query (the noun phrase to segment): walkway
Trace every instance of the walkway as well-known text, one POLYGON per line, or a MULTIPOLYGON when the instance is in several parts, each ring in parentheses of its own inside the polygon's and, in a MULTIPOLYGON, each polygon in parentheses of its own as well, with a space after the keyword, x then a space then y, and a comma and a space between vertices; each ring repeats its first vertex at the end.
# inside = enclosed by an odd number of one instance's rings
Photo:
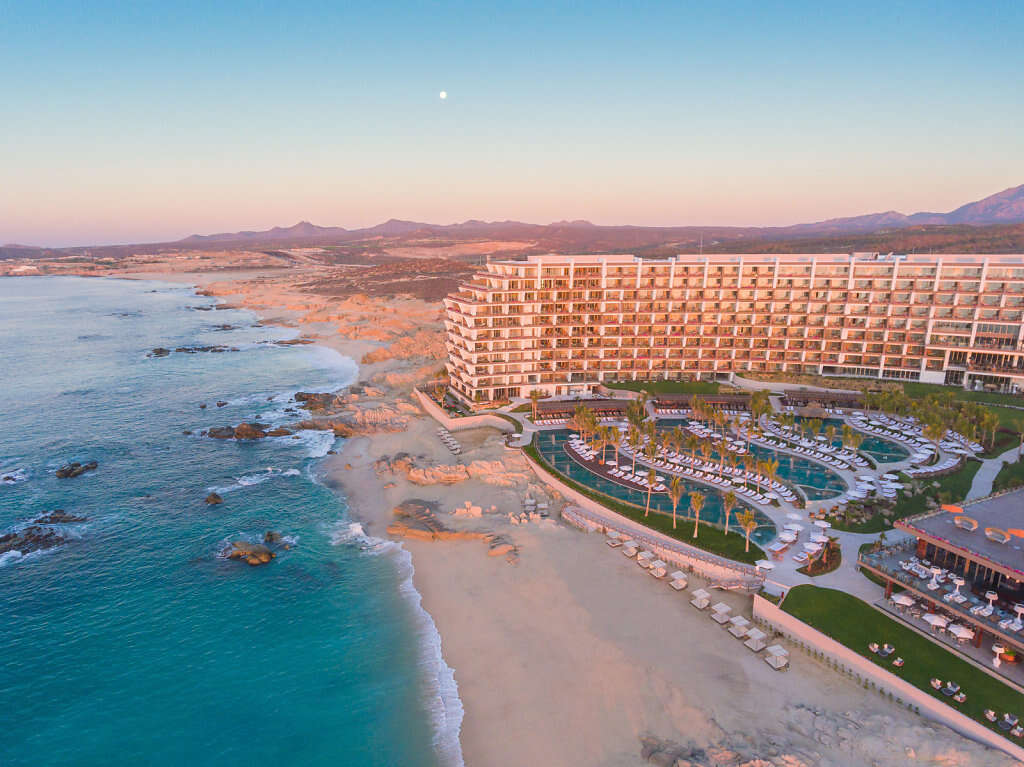
POLYGON ((1018 461, 1018 447, 1014 447, 995 458, 985 459, 975 476, 965 500, 970 501, 984 497, 992 493, 993 483, 1004 462, 1014 463, 1018 461))

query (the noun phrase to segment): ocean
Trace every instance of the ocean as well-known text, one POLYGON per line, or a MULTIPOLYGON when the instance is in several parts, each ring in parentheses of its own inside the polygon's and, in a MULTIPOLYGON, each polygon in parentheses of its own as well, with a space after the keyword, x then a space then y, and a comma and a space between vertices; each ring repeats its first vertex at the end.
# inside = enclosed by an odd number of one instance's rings
POLYGON ((252 420, 281 425, 298 419, 286 410, 295 391, 328 391, 353 382, 356 363, 324 347, 272 344, 298 335, 291 329, 261 326, 249 311, 222 309, 185 287, 156 282, 89 278, 33 277, 0 279, 0 535, 22 531, 41 515, 59 509, 88 521, 48 525, 66 540, 45 552, 0 554, 0 763, 7 765, 213 764, 390 765, 424 766, 462 764, 457 737, 462 714, 450 669, 442 662, 438 634, 412 586, 410 559, 400 545, 367 538, 347 516, 345 501, 318 481, 318 460, 341 443, 319 431, 247 442, 200 437, 202 430, 252 420), (231 540, 259 541, 268 530, 282 534, 275 561, 256 568, 222 556, 231 540), (98 461, 98 469, 74 478, 56 478, 56 468, 73 461, 98 461), (173 352, 194 346, 225 346, 229 351, 173 352), (224 497, 220 506, 203 502, 212 490, 224 497), (157 346, 172 350, 165 356, 146 356, 157 346))

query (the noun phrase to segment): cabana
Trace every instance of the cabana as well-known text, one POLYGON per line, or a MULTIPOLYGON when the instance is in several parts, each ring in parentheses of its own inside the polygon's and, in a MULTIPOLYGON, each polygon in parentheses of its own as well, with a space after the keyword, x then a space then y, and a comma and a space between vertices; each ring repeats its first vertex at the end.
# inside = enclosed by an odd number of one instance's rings
POLYGON ((649 571, 652 576, 656 578, 660 578, 664 577, 667 571, 667 564, 658 558, 650 563, 649 571))
POLYGON ((765 648, 766 644, 767 635, 762 631, 756 627, 752 627, 747 631, 746 638, 744 645, 753 651, 757 652, 765 648))
POLYGON ((685 574, 682 571, 678 570, 670 574, 670 586, 677 591, 685 589, 688 585, 688 581, 685 574))
POLYGON ((893 595, 892 600, 893 603, 903 607, 909 607, 915 604, 915 599, 910 595, 904 592, 893 595))
POLYGON ((730 634, 737 638, 742 638, 746 636, 751 626, 750 621, 742 616, 734 616, 729 621, 730 626, 729 626, 728 630, 730 634))
POLYGON ((731 607, 725 603, 719 602, 712 607, 712 612, 711 619, 720 624, 726 624, 730 619, 731 607))
POLYGON ((693 592, 693 597, 689 603, 700 610, 706 609, 710 603, 710 593, 703 589, 699 589, 693 592))
POLYGON ((618 532, 614 530, 609 530, 606 534, 606 544, 613 548, 619 547, 624 543, 618 532))
POLYGON ((787 669, 789 665, 789 654, 787 650, 780 645, 773 645, 767 648, 764 658, 765 662, 777 671, 782 671, 787 669))
POLYGON ((645 569, 650 567, 656 558, 654 553, 649 551, 643 551, 636 556, 637 564, 645 569))
POLYGON ((637 544, 633 540, 623 541, 622 548, 622 554, 627 557, 631 558, 637 555, 639 548, 637 544))

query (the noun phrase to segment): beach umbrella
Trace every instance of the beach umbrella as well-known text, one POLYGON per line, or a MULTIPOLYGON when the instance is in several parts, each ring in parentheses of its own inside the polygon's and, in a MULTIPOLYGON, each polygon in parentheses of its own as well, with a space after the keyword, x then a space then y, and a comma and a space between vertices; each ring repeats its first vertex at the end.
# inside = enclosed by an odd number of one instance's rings
POLYGON ((908 594, 904 593, 899 593, 892 596, 892 601, 896 604, 906 607, 912 606, 915 602, 914 598, 908 594))
POLYGON ((898 479, 898 475, 891 473, 887 473, 882 475, 882 478, 888 480, 893 481, 898 479))
POLYGON ((829 540, 827 536, 820 534, 815 534, 811 536, 810 540, 815 543, 819 543, 823 544, 828 542, 829 540))
POLYGON ((948 619, 940 615, 933 613, 928 613, 923 618, 924 621, 937 628, 942 628, 947 626, 949 622, 948 619))
POLYGON ((767 560, 761 559, 756 562, 755 565, 758 569, 769 570, 773 569, 775 565, 771 562, 767 560))
POLYGON ((806 543, 802 545, 807 552, 815 553, 820 550, 821 546, 819 544, 811 543, 806 543))
POLYGON ((798 521, 802 519, 801 515, 794 512, 791 512, 786 515, 787 519, 798 521))
POLYGON ((831 528, 831 523, 825 520, 819 520, 814 520, 813 524, 823 529, 831 528))
POLYGON ((795 523, 788 523, 784 526, 786 530, 797 532, 802 531, 804 528, 803 524, 795 523))

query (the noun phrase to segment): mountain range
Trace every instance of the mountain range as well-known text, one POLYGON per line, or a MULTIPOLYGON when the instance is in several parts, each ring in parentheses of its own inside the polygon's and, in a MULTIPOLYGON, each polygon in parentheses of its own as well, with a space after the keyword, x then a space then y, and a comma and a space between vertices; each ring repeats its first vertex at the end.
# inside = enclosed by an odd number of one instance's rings
POLYGON ((697 233, 709 238, 758 237, 764 239, 787 239, 796 237, 845 234, 862 234, 918 226, 946 226, 959 225, 980 226, 1024 222, 1024 184, 956 208, 948 213, 920 212, 908 215, 892 211, 779 227, 682 226, 678 227, 599 226, 583 220, 563 221, 542 225, 511 221, 488 222, 475 220, 443 225, 395 219, 370 227, 350 230, 340 227, 323 227, 304 221, 289 227, 276 227, 263 231, 248 231, 189 236, 178 242, 184 245, 241 242, 353 241, 378 237, 405 237, 414 234, 501 239, 550 239, 562 234, 573 240, 589 235, 601 239, 601 232, 613 236, 609 238, 618 241, 633 233, 638 245, 648 244, 652 237, 666 242, 673 239, 688 241, 697 233))

